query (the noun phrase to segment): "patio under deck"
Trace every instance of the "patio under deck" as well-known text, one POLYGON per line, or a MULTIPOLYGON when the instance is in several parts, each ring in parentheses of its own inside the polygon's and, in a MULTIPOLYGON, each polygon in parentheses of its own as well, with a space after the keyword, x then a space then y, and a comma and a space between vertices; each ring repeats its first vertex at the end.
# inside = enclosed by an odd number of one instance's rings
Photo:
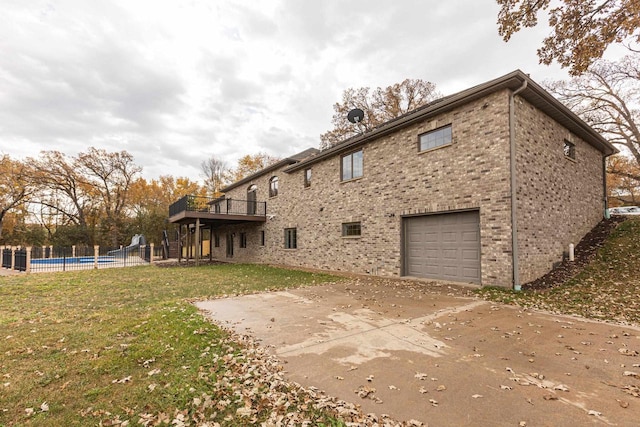
MULTIPOLYGON (((258 224, 266 221, 266 202, 259 202, 255 200, 240 200, 221 198, 211 198, 199 196, 188 195, 169 206, 169 222, 179 224, 178 237, 180 244, 178 259, 182 258, 183 235, 188 250, 186 257, 191 259, 191 248, 194 248, 193 258, 195 258, 197 264, 201 258, 202 250, 202 243, 201 228, 208 228, 212 230, 220 226, 231 224, 251 223, 258 224), (193 232, 193 238, 191 232, 181 233, 184 225, 193 232)), ((210 246, 209 251, 209 260, 212 253, 210 246)), ((213 244, 210 238, 209 245, 213 244)))

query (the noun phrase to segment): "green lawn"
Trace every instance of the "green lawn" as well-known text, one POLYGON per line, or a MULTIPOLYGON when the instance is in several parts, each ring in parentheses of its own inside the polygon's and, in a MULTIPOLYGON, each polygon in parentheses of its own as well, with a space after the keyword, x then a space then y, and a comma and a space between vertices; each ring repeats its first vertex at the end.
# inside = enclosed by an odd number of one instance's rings
POLYGON ((595 260, 579 274, 564 285, 545 290, 516 292, 497 288, 485 288, 477 292, 485 299, 566 314, 573 314, 596 319, 640 325, 640 218, 629 218, 616 228, 599 251, 595 260))
POLYGON ((317 424, 339 424, 332 416, 315 410, 305 393, 293 390, 279 377, 277 364, 252 346, 241 346, 225 331, 206 321, 188 301, 194 299, 278 289, 341 280, 333 276, 252 265, 211 265, 186 268, 137 267, 62 273, 38 274, 0 277, 0 426, 27 425, 85 426, 90 425, 180 425, 184 423, 242 425, 258 423, 272 416, 297 416, 317 424))

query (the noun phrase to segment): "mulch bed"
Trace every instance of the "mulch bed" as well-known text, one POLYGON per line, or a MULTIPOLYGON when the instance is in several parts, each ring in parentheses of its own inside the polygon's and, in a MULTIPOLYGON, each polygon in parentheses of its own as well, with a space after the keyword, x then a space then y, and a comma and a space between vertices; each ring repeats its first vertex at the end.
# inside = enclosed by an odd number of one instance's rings
POLYGON ((575 276, 595 258, 598 250, 602 246, 609 235, 620 223, 627 218, 620 216, 613 216, 609 219, 604 219, 586 235, 575 248, 574 253, 575 257, 573 262, 566 259, 560 264, 545 275, 533 281, 523 285, 521 289, 528 290, 540 290, 550 288, 564 284, 575 276))

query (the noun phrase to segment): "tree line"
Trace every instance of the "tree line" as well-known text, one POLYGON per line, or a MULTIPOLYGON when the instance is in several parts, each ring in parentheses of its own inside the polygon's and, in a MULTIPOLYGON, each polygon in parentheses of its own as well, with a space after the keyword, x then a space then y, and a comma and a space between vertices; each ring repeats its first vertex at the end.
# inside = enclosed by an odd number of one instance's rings
POLYGON ((278 159, 263 153, 243 156, 234 169, 213 157, 201 163, 204 184, 187 177, 162 176, 156 179, 147 180, 141 176, 142 168, 136 164, 132 155, 125 151, 112 152, 92 147, 73 157, 57 151, 42 151, 36 158, 14 159, 7 154, 0 156, 0 245, 53 245, 57 246, 92 245, 115 247, 127 244, 133 234, 143 234, 150 243, 160 244, 163 230, 173 231, 174 227, 167 222, 169 205, 186 195, 217 197, 224 185, 260 170, 278 159))

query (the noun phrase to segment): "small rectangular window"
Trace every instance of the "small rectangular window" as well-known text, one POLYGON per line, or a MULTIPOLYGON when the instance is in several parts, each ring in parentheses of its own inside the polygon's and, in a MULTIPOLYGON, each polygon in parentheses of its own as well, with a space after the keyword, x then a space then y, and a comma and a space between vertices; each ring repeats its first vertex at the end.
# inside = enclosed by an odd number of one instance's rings
POLYGON ((261 230, 260 235, 260 241, 261 246, 265 246, 265 231, 263 230, 261 230))
POLYGON ((353 153, 346 155, 342 157, 341 173, 341 177, 342 181, 345 181, 361 177, 363 176, 363 150, 360 150, 353 153))
POLYGON ((247 246, 247 235, 245 232, 241 232, 240 235, 240 248, 246 248, 247 246))
POLYGON ((312 174, 311 168, 308 168, 304 170, 304 187, 310 187, 311 184, 312 174))
POLYGON ((293 249, 297 248, 297 229, 295 228, 287 228, 283 231, 285 231, 285 249, 293 249))
POLYGON ((438 129, 433 130, 423 134, 419 135, 419 151, 424 151, 432 149, 438 147, 451 144, 452 140, 452 129, 451 125, 447 125, 438 129))
POLYGON ((342 236, 345 237, 361 236, 361 223, 359 222, 352 222, 348 223, 343 223, 342 226, 342 236))
POLYGON ((564 150, 564 155, 569 158, 575 160, 576 156, 575 151, 575 144, 572 143, 566 140, 564 142, 563 152, 564 150))
POLYGON ((214 236, 214 245, 216 248, 220 247, 220 238, 219 234, 216 233, 214 236))

